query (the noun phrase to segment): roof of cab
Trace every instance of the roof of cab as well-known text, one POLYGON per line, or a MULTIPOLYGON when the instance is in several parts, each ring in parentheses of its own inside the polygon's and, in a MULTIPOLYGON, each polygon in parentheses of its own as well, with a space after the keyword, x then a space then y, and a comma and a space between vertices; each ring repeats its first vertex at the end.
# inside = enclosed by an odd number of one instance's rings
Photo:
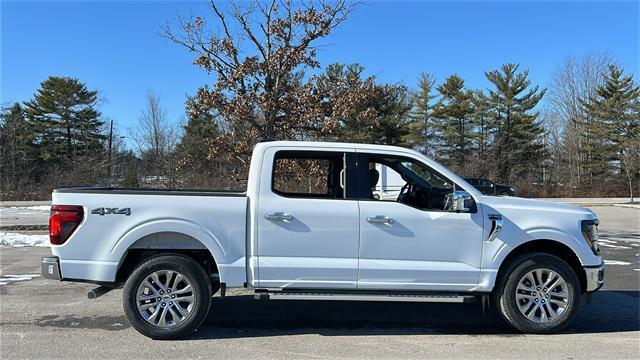
MULTIPOLYGON (((327 142, 305 141, 270 141, 258 143, 254 149, 254 154, 258 153, 262 153, 267 149, 273 147, 296 147, 321 148, 350 149, 374 151, 392 151, 405 154, 410 153, 420 158, 427 159, 427 163, 436 170, 448 176, 458 183, 467 183, 464 179, 451 171, 437 162, 412 149, 388 145, 380 145, 357 143, 327 142)), ((466 190, 476 197, 482 195, 472 185, 466 190)))
POLYGON ((270 141, 266 142, 257 143, 256 147, 266 148, 273 147, 310 147, 333 148, 351 148, 356 149, 379 150, 385 150, 409 152, 416 152, 413 149, 388 145, 381 145, 358 143, 330 142, 312 141, 270 141))

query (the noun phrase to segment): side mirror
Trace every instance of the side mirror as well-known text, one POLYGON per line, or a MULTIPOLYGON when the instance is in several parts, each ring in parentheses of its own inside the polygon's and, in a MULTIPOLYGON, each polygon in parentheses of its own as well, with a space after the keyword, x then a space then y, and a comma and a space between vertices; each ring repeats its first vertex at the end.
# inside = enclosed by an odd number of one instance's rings
POLYGON ((445 207, 448 211, 455 212, 471 212, 474 205, 474 200, 468 192, 464 191, 454 191, 447 196, 447 202, 445 207))

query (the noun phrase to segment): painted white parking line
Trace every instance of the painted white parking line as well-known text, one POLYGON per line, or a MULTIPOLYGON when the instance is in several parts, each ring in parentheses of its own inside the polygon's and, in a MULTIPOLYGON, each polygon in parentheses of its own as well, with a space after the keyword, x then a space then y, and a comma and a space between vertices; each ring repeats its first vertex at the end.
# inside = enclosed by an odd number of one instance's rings
POLYGON ((599 238, 598 241, 599 243, 603 243, 616 244, 617 242, 618 241, 606 240, 608 239, 599 238))
POLYGON ((631 249, 631 247, 624 246, 614 245, 607 243, 599 243, 599 246, 604 247, 612 248, 625 249, 631 249))
POLYGON ((622 234, 615 234, 599 233, 599 241, 611 243, 620 242, 632 243, 636 243, 640 242, 640 235, 636 233, 622 234))
POLYGON ((632 265, 630 264, 632 263, 623 261, 615 260, 606 260, 606 259, 604 260, 605 264, 610 265, 632 265))
POLYGON ((609 242, 613 241, 614 242, 640 242, 640 238, 636 237, 605 237, 601 237, 599 240, 599 241, 608 240, 609 242))

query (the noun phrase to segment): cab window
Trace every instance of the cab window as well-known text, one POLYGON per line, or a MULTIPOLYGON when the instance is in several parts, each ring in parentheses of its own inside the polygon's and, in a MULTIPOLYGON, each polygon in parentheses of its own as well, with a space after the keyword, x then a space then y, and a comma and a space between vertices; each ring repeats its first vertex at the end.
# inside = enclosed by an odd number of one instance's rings
POLYGON ((447 197, 455 190, 462 190, 459 186, 428 166, 416 160, 410 158, 385 155, 367 154, 360 154, 358 160, 360 174, 359 178, 368 180, 359 182, 360 187, 359 198, 364 200, 385 201, 392 201, 401 203, 424 210, 444 210, 447 197))
POLYGON ((280 151, 275 155, 272 176, 272 191, 277 194, 289 197, 338 199, 344 198, 344 187, 345 167, 344 154, 336 152, 306 152, 280 151))

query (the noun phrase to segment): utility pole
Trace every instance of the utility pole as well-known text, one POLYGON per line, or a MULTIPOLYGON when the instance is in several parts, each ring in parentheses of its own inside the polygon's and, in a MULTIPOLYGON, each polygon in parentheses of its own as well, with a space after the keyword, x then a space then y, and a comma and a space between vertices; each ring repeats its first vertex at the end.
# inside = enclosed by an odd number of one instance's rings
POLYGON ((110 127, 108 143, 108 174, 109 182, 111 182, 112 174, 112 160, 111 162, 112 156, 112 145, 113 125, 113 120, 110 120, 110 127))

